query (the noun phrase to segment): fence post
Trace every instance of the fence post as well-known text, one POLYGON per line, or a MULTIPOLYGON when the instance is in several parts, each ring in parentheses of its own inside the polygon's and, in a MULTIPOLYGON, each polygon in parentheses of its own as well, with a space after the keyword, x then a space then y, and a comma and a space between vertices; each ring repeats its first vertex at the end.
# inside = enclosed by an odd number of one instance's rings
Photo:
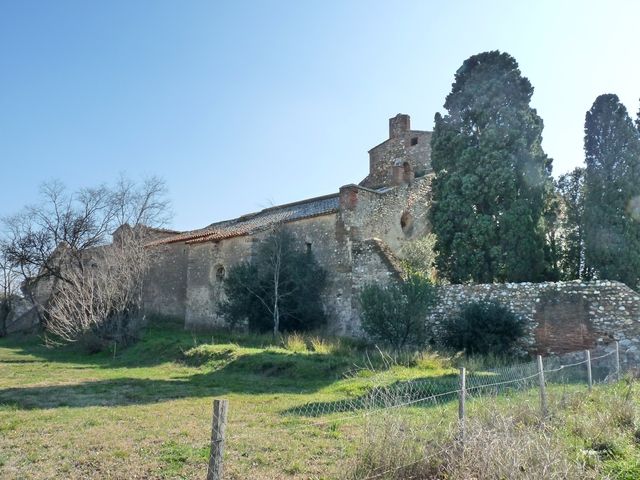
POLYGON ((545 382, 544 373, 544 369, 541 355, 537 355, 537 364, 538 374, 540 393, 540 400, 542 415, 545 418, 547 414, 547 403, 545 382))
POLYGON ((588 379, 588 386, 589 392, 591 392, 593 383, 592 378, 591 359, 590 352, 587 348, 587 350, 585 350, 586 356, 587 373, 588 379))
POLYGON ((461 440, 465 441, 464 440, 465 432, 465 410, 466 388, 466 370, 463 366, 460 369, 460 379, 459 406, 458 413, 459 419, 461 440))
POLYGON ((619 343, 617 340, 615 343, 615 352, 616 372, 616 378, 618 382, 620 379, 620 366, 619 347, 619 343))
POLYGON ((213 403, 213 414, 210 457, 208 467, 207 480, 222 480, 223 472, 223 451, 227 413, 228 401, 215 399, 213 403))

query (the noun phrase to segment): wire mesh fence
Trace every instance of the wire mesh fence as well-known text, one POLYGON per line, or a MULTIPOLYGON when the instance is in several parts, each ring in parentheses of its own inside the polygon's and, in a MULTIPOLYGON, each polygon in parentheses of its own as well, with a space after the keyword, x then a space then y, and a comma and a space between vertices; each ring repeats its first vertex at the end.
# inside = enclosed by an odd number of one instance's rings
MULTIPOLYGON (((391 379, 383 374, 377 379, 373 378, 369 388, 342 396, 337 393, 335 400, 311 401, 283 407, 277 415, 260 411, 259 405, 244 419, 234 418, 233 402, 229 409, 230 422, 226 439, 226 457, 234 459, 257 457, 258 464, 261 453, 251 440, 258 438, 270 438, 274 440, 268 448, 277 451, 277 457, 291 460, 288 451, 300 455, 298 445, 306 445, 310 448, 335 448, 345 452, 361 441, 370 441, 374 432, 403 437, 402 448, 421 446, 415 453, 415 464, 425 457, 424 448, 429 445, 430 436, 454 424, 459 426, 463 439, 465 416, 474 415, 465 406, 492 405, 513 397, 539 406, 541 417, 549 414, 549 398, 569 391, 586 392, 591 386, 618 380, 622 373, 617 345, 593 351, 574 352, 568 355, 540 357, 536 360, 489 369, 479 368, 444 374, 435 378, 423 378, 403 380, 391 379), (393 432, 401 418, 402 431, 393 432), (385 424, 392 417, 393 424, 385 424)), ((387 472, 379 468, 353 478, 383 478, 387 472)), ((625 361, 625 370, 631 366, 625 361)), ((411 463, 402 467, 411 468, 411 463)))

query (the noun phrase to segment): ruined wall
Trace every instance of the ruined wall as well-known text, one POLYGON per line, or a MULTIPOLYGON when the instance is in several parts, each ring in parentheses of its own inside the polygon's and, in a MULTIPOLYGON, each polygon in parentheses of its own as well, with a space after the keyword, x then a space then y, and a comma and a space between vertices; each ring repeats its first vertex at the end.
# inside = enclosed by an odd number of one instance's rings
POLYGON ((7 335, 19 332, 29 332, 36 331, 39 327, 39 321, 37 313, 30 301, 21 297, 16 297, 12 299, 11 305, 11 309, 4 320, 7 335))
MULTIPOLYGON (((360 335, 358 295, 363 284, 387 278, 396 273, 390 267, 388 257, 400 254, 403 243, 422 236, 429 231, 427 216, 430 194, 431 177, 425 177, 380 193, 356 186, 343 187, 339 212, 291 222, 285 225, 298 241, 300 250, 310 249, 321 266, 328 271, 327 284, 322 294, 322 299, 329 322, 327 328, 332 334, 349 335, 360 335), (388 256, 382 251, 389 248, 388 256)), ((260 233, 230 238, 214 242, 190 244, 178 243, 157 247, 156 260, 145 284, 145 305, 148 311, 185 317, 185 328, 199 328, 220 325, 222 320, 218 315, 218 306, 223 297, 223 283, 226 273, 233 264, 252 258, 256 244, 271 233, 267 230, 260 233)))
POLYGON ((373 238, 378 238, 385 242, 396 255, 401 255, 402 246, 407 242, 421 237, 430 232, 430 225, 428 219, 428 214, 431 203, 431 187, 432 175, 414 180, 411 184, 400 185, 382 193, 373 191, 353 185, 342 187, 340 191, 340 212, 341 218, 352 239, 361 241, 373 238))
POLYGON ((434 314, 428 319, 434 338, 438 338, 442 322, 448 316, 458 311, 461 305, 472 301, 485 300, 495 300, 505 305, 526 320, 526 336, 522 346, 530 353, 549 355, 602 347, 611 349, 614 341, 619 341, 622 349, 632 358, 638 358, 640 353, 640 295, 620 282, 596 281, 589 282, 571 281, 572 282, 465 285, 450 285, 440 288, 440 302, 434 314))
POLYGON ((409 181, 416 177, 420 177, 432 171, 430 160, 431 150, 430 144, 432 132, 411 130, 409 116, 400 114, 390 120, 390 138, 369 151, 370 173, 361 185, 370 188, 378 188, 382 186, 396 184, 409 181))
POLYGON ((219 303, 222 299, 224 279, 228 270, 232 265, 250 259, 253 248, 254 238, 249 236, 231 238, 218 242, 211 242, 189 245, 188 250, 187 293, 185 320, 185 328, 211 327, 222 324, 217 312, 219 303))
MULTIPOLYGON (((237 237, 214 242, 210 242, 188 246, 187 298, 185 324, 187 328, 221 325, 222 320, 217 314, 219 302, 223 299, 223 278, 220 274, 223 268, 225 273, 235 264, 251 258, 258 243, 270 234, 270 229, 254 235, 237 237)), ((288 223, 286 227, 297 241, 298 247, 301 251, 311 251, 321 266, 328 271, 327 284, 322 295, 323 304, 331 324, 327 327, 333 332, 347 334, 351 323, 351 285, 350 276, 351 270, 346 237, 336 228, 337 214, 330 214, 288 223)))
POLYGON ((185 316, 187 289, 187 247, 183 242, 155 247, 151 252, 151 264, 144 281, 143 290, 143 307, 146 313, 181 317, 185 316))
POLYGON ((351 283, 351 262, 349 252, 349 242, 338 224, 338 214, 332 214, 298 221, 287 224, 287 228, 301 244, 308 245, 319 264, 327 271, 327 275, 325 287, 321 295, 323 305, 328 321, 327 330, 341 334, 349 334, 351 326, 352 307, 350 299, 351 283))

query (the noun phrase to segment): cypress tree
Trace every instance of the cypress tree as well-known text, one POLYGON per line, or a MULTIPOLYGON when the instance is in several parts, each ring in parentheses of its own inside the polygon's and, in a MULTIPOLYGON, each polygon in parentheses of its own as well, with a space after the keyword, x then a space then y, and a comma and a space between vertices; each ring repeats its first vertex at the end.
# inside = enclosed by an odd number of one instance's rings
POLYGON ((551 162, 541 147, 543 122, 529 103, 534 90, 528 79, 522 76, 515 59, 506 53, 494 51, 475 55, 466 60, 456 74, 452 89, 445 102, 446 115, 436 114, 432 145, 432 164, 436 175, 433 186, 434 203, 431 212, 431 220, 436 237, 437 265, 440 275, 452 282, 537 281, 542 279, 546 270, 543 214, 551 180, 551 162))
POLYGON ((571 172, 561 175, 556 183, 556 190, 560 199, 559 231, 561 232, 560 267, 562 280, 589 279, 591 274, 585 263, 584 228, 583 224, 584 210, 584 190, 585 168, 577 167, 571 172))
POLYGON ((632 288, 637 288, 640 277, 640 138, 626 109, 615 94, 606 94, 598 97, 586 115, 585 126, 585 157, 586 163, 585 186, 585 210, 584 214, 586 257, 587 264, 592 267, 599 278, 622 281, 632 288))

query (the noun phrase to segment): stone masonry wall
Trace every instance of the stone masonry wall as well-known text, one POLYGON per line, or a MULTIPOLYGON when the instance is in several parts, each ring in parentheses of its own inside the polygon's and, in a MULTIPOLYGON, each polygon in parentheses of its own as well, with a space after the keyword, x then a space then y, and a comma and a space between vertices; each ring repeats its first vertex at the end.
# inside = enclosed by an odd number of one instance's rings
POLYGON ((434 339, 439 338, 442 323, 448 316, 457 312, 464 303, 481 300, 495 300, 507 306, 526 320, 526 335, 522 347, 531 354, 554 355, 594 348, 609 350, 613 348, 614 341, 618 340, 624 358, 640 358, 640 295, 619 282, 605 281, 593 281, 589 282, 571 281, 572 282, 465 285, 450 285, 441 287, 439 304, 434 314, 428 319, 434 339))
POLYGON ((400 185, 383 193, 377 192, 353 185, 349 185, 341 188, 341 205, 340 213, 341 219, 353 241, 362 241, 373 238, 378 238, 388 245, 396 255, 401 255, 401 248, 407 242, 421 237, 430 232, 431 228, 428 219, 428 213, 431 202, 431 186, 432 176, 426 176, 415 180, 409 184, 400 185))
POLYGON ((184 318, 185 314, 187 289, 187 247, 183 244, 172 244, 154 248, 150 268, 145 278, 143 296, 144 310, 151 313, 184 318))
POLYGON ((394 166, 403 169, 406 161, 409 175, 400 177, 405 180, 410 180, 417 176, 422 176, 432 172, 430 161, 431 139, 431 132, 410 130, 398 134, 375 147, 369 151, 370 161, 370 173, 362 183, 364 187, 375 188, 395 183, 398 179, 394 179, 394 166))
MULTIPOLYGON (((325 310, 330 321, 329 331, 342 334, 351 334, 352 318, 351 287, 351 261, 349 253, 349 241, 341 228, 337 227, 337 214, 329 214, 284 224, 294 238, 299 250, 312 252, 319 264, 328 271, 327 284, 322 295, 325 310)), ((223 297, 223 276, 235 264, 251 258, 258 243, 270 234, 270 229, 253 235, 235 237, 216 242, 188 245, 187 290, 185 324, 187 328, 209 327, 221 324, 222 319, 218 316, 218 306, 223 297)))

